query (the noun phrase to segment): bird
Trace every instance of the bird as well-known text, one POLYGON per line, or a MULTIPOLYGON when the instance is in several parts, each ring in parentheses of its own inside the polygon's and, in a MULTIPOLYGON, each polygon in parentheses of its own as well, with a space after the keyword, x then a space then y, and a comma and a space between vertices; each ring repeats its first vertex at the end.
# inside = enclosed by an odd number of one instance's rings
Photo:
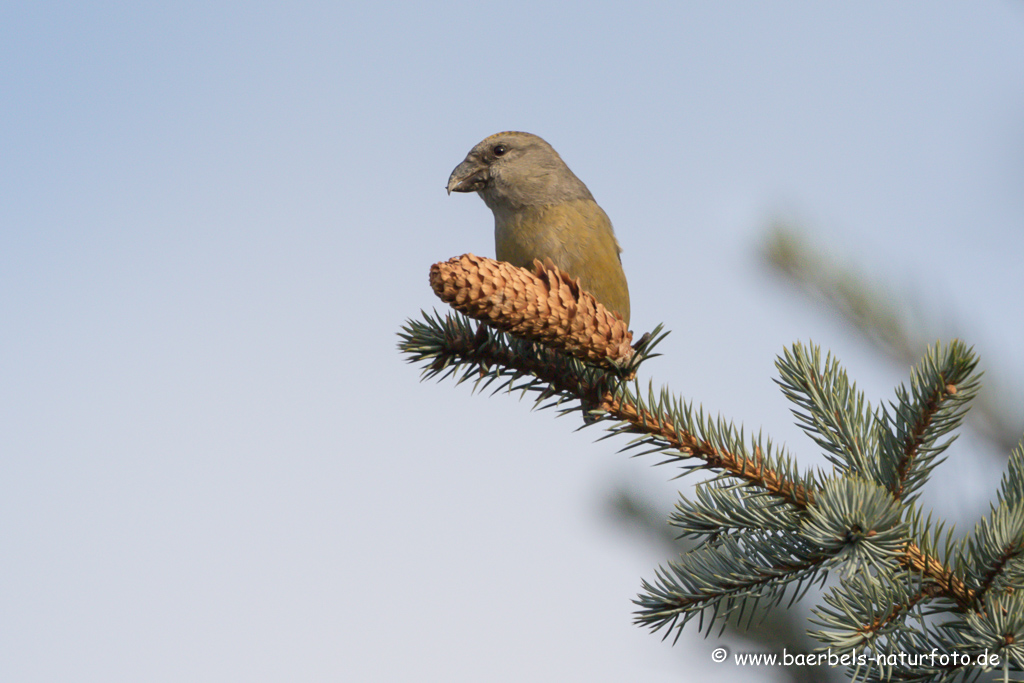
POLYGON ((521 267, 532 267, 534 259, 544 262, 548 258, 560 270, 579 280, 581 288, 590 293, 609 310, 618 313, 627 325, 631 314, 627 281, 621 263, 621 249, 609 218, 596 202, 587 187, 570 169, 550 144, 536 135, 515 131, 506 131, 489 136, 473 147, 462 162, 450 173, 447 192, 477 192, 494 215, 496 259, 521 267))

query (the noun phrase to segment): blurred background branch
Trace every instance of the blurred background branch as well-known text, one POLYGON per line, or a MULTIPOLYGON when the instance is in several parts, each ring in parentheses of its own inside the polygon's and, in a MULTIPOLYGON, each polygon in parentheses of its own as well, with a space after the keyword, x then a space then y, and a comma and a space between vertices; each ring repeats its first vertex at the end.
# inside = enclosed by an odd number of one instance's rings
MULTIPOLYGON (((938 339, 946 340, 956 337, 972 343, 976 333, 967 333, 957 320, 955 311, 949 311, 947 320, 928 320, 919 302, 902 298, 889 286, 869 279, 854 266, 813 245, 794 225, 777 220, 767 231, 762 249, 763 261, 774 271, 803 292, 826 302, 836 314, 842 317, 882 355, 908 367, 921 357, 926 345, 938 339)), ((983 357, 982 362, 987 364, 982 390, 972 410, 969 425, 994 446, 994 451, 1004 457, 1018 444, 1024 431, 1024 413, 1019 399, 1014 399, 1009 388, 1021 386, 1021 379, 995 367, 996 359, 983 357)))

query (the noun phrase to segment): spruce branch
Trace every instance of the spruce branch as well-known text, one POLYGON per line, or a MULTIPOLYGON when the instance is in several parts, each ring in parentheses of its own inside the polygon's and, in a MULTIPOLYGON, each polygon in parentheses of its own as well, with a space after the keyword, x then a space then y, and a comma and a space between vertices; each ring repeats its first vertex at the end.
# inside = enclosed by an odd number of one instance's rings
MULTIPOLYGON (((619 422, 610 428, 611 434, 633 434, 641 436, 625 448, 649 447, 643 454, 659 452, 668 456, 661 464, 699 459, 701 463, 691 469, 711 469, 736 478, 778 497, 780 501, 802 509, 814 503, 814 491, 818 488, 813 473, 798 476, 787 458, 774 456, 770 445, 756 444, 750 454, 734 429, 723 421, 716 424, 701 413, 695 417, 691 406, 680 402, 665 391, 647 401, 639 398, 639 386, 620 381, 617 374, 542 347, 472 323, 463 317, 433 318, 425 313, 425 321, 409 321, 402 333, 402 349, 410 354, 409 362, 432 361, 423 372, 425 380, 443 373, 442 378, 455 374, 464 365, 459 383, 477 375, 484 387, 500 376, 506 379, 495 391, 512 388, 515 381, 525 378, 515 389, 537 392, 537 403, 559 394, 558 405, 575 399, 601 418, 619 422)), ((930 578, 942 594, 962 604, 970 603, 971 595, 938 558, 923 553, 914 543, 908 543, 900 562, 930 578)), ((650 344, 632 360, 637 365, 645 359, 654 344, 650 344)), ((660 329, 653 341, 661 341, 660 329)))
POLYGON ((1021 440, 1011 452, 1007 469, 1003 476, 998 497, 1000 504, 1011 505, 1017 505, 1024 501, 1024 440, 1021 440))
POLYGON ((785 531, 793 528, 800 523, 802 508, 786 501, 779 496, 767 495, 758 487, 749 486, 734 479, 718 478, 699 484, 694 491, 695 499, 681 498, 669 518, 669 524, 680 530, 680 538, 698 539, 748 530, 785 531))
POLYGON ((941 437, 960 426, 971 401, 977 394, 980 375, 975 373, 977 358, 963 342, 956 339, 944 348, 935 347, 935 352, 926 354, 923 360, 912 370, 910 391, 902 384, 896 391, 897 400, 890 404, 891 412, 883 406, 881 418, 882 424, 880 449, 881 461, 889 465, 894 476, 890 486, 897 497, 909 497, 925 483, 931 470, 942 461, 938 458, 956 437, 937 443, 941 437))
POLYGON ((694 618, 700 617, 700 630, 704 630, 704 616, 709 610, 712 616, 706 625, 709 630, 720 619, 723 628, 726 620, 741 610, 748 610, 748 621, 752 619, 759 604, 772 605, 781 603, 790 587, 794 586, 793 599, 805 588, 824 578, 822 566, 828 558, 809 547, 801 538, 784 535, 772 536, 769 542, 758 534, 724 537, 712 544, 699 547, 662 567, 657 568, 655 582, 643 581, 643 592, 634 602, 639 608, 634 622, 648 627, 655 633, 665 628, 665 639, 675 630, 675 641, 680 637, 683 626, 694 618))
POLYGON ((1008 470, 1004 475, 998 502, 987 517, 981 519, 971 534, 963 540, 959 553, 958 573, 968 577, 973 594, 980 603, 987 595, 1011 593, 1024 586, 1024 503, 1021 499, 1021 490, 1014 490, 1012 486, 1019 485, 1021 471, 1024 466, 1024 450, 1019 446, 1011 453, 1008 470))
MULTIPOLYGON (((604 421, 608 439, 622 434, 633 438, 621 450, 662 456, 659 464, 679 464, 683 473, 709 469, 716 476, 698 484, 694 500, 681 499, 669 521, 681 535, 698 543, 660 569, 635 600, 637 623, 678 638, 684 625, 697 618, 701 629, 732 620, 749 623, 755 612, 797 597, 839 569, 840 579, 815 612, 819 642, 850 651, 894 652, 902 648, 991 646, 998 631, 1008 656, 1020 658, 1012 648, 1024 640, 1024 592, 1024 449, 1015 450, 991 515, 965 540, 955 544, 942 521, 923 516, 916 504, 917 492, 940 461, 978 388, 977 360, 970 348, 958 341, 931 347, 889 404, 873 409, 836 361, 815 346, 794 345, 777 360, 782 391, 794 404, 797 422, 832 462, 831 472, 799 471, 792 457, 759 433, 755 436, 649 383, 644 392, 635 375, 665 335, 660 325, 630 348, 626 327, 559 271, 536 264, 533 272, 467 255, 432 268, 432 283, 439 296, 482 321, 477 324, 459 313, 406 321, 399 346, 409 361, 424 364, 423 376, 474 381, 475 388, 534 393, 536 407, 583 412, 584 426, 604 421), (929 625, 926 618, 939 613, 953 618, 943 625, 929 625)), ((938 669, 900 663, 864 675, 899 680, 940 680, 971 674, 967 664, 938 669)))
POLYGON ((906 614, 913 605, 901 599, 905 593, 905 585, 914 577, 893 572, 883 572, 875 576, 859 573, 844 576, 839 583, 823 596, 824 605, 814 608, 811 623, 821 625, 823 629, 812 634, 822 643, 841 650, 853 651, 866 646, 875 646, 884 638, 900 627, 906 614))
POLYGON ((871 457, 877 440, 875 417, 870 405, 839 365, 839 361, 829 354, 822 366, 819 348, 812 346, 809 351, 799 344, 795 344, 775 363, 781 377, 776 381, 781 387, 785 396, 797 406, 792 411, 797 418, 799 426, 823 449, 828 460, 844 471, 867 476, 883 484, 881 475, 874 471, 874 461, 871 457))

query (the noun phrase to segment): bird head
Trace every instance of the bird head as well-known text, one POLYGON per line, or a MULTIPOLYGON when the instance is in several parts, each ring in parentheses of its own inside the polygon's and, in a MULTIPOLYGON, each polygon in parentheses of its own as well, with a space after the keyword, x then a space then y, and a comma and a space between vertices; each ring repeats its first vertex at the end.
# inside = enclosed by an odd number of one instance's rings
POLYGON ((575 199, 592 198, 588 189, 572 172, 553 148, 540 137, 525 132, 503 132, 491 136, 478 143, 452 172, 447 185, 448 192, 477 192, 492 210, 513 210, 527 206, 555 204, 575 199))

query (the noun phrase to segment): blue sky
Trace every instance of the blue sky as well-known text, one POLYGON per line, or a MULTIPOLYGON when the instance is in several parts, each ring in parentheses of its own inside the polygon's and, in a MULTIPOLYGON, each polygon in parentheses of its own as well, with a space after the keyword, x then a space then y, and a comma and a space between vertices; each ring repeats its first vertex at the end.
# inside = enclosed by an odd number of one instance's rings
MULTIPOLYGON (((492 218, 479 198, 443 192, 449 172, 478 140, 504 129, 528 130, 550 141, 611 216, 623 247, 636 331, 664 322, 672 332, 648 376, 711 410, 787 442, 802 464, 822 464, 772 382, 774 357, 795 340, 812 340, 836 352, 873 402, 888 398, 907 370, 879 359, 847 326, 770 274, 757 260, 757 247, 773 217, 796 219, 814 240, 940 318, 955 317, 1001 377, 1024 377, 1024 191, 1024 7, 1015 2, 939 3, 433 3, 221 3, 25 4, 0 8, 0 520, 0 676, 6 680, 623 680, 678 680, 683 673, 747 680, 750 672, 709 667, 710 642, 694 637, 673 648, 631 625, 631 600, 663 552, 611 520, 605 506, 610 491, 623 484, 671 506, 674 474, 616 453, 617 445, 510 397, 471 396, 467 388, 422 383, 394 349, 402 320, 439 305, 426 283, 430 264, 468 251, 493 256, 492 218)), ((969 437, 954 447, 932 502, 959 483, 954 513, 982 512, 1000 474, 969 437)))

